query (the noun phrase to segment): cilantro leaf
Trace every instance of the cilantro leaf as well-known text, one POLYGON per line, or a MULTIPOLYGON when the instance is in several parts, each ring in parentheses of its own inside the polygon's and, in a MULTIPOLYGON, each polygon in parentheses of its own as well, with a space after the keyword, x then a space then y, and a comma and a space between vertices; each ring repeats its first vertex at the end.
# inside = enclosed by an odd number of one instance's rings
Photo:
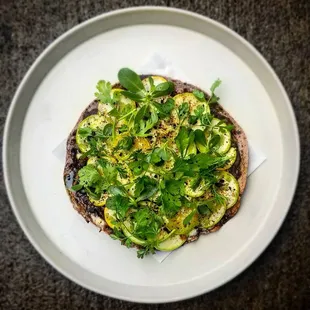
POLYGON ((110 185, 115 183, 116 182, 117 174, 117 168, 109 163, 108 163, 104 165, 106 166, 101 166, 102 168, 103 175, 107 183, 110 184, 110 185))
POLYGON ((155 148, 152 153, 151 153, 149 157, 149 161, 154 164, 157 164, 163 161, 166 161, 170 159, 172 155, 171 156, 171 152, 165 147, 161 147, 163 148, 155 148))
POLYGON ((95 95, 100 102, 104 104, 113 104, 114 102, 111 96, 111 92, 112 88, 111 83, 103 80, 101 80, 97 83, 96 87, 98 91, 95 94, 95 95))
POLYGON ((135 228, 133 232, 133 234, 139 238, 146 240, 154 240, 157 236, 163 223, 162 220, 155 212, 148 208, 141 208, 133 214, 133 220, 135 224, 135 228))
POLYGON ((160 116, 165 117, 169 116, 171 112, 175 106, 175 103, 173 99, 172 98, 168 98, 165 103, 163 103, 161 104, 155 101, 152 101, 152 105, 156 107, 156 108, 160 114, 160 116))
POLYGON ((156 193, 158 189, 157 182, 153 179, 152 179, 147 176, 142 176, 144 177, 139 178, 136 184, 135 193, 134 193, 137 202, 144 200, 145 200, 151 197, 156 193))
POLYGON ((113 210, 116 212, 116 217, 121 220, 125 218, 127 211, 129 210, 130 204, 129 198, 123 196, 118 194, 119 195, 112 196, 107 199, 106 206, 108 209, 113 210))
POLYGON ((193 91, 193 94, 198 100, 204 102, 202 101, 206 101, 205 98, 205 96, 203 92, 196 89, 193 91))
POLYGON ((179 120, 181 120, 185 119, 189 112, 189 104, 187 102, 183 102, 178 108, 178 112, 179 120))
POLYGON ((221 82, 220 78, 219 80, 218 78, 212 85, 210 89, 211 93, 211 95, 208 101, 208 103, 214 103, 218 102, 219 98, 219 96, 218 98, 215 94, 216 87, 217 88, 220 86, 221 82))
POLYGON ((221 80, 219 79, 217 79, 212 85, 210 88, 211 92, 214 93, 217 87, 218 88, 221 84, 221 80))
POLYGON ((116 149, 129 150, 130 150, 133 144, 133 137, 129 136, 128 136, 126 137, 125 137, 121 140, 119 141, 117 146, 116 149))
POLYGON ((86 187, 90 187, 99 182, 101 178, 101 176, 95 166, 91 165, 86 165, 80 169, 78 173, 79 179, 79 184, 86 187))
POLYGON ((81 127, 83 128, 79 128, 78 133, 82 138, 87 138, 87 137, 92 135, 92 129, 88 127, 83 127, 85 128, 81 127))
POLYGON ((161 193, 162 207, 162 211, 169 217, 174 215, 178 212, 182 205, 182 198, 184 195, 185 191, 184 186, 184 182, 180 180, 169 179, 162 182, 161 183, 161 193))
POLYGON ((174 215, 178 212, 182 205, 182 202, 180 196, 170 194, 167 190, 166 192, 165 190, 161 192, 162 208, 163 213, 167 215, 168 217, 172 217, 174 215))
POLYGON ((170 180, 166 180, 165 183, 165 187, 167 191, 171 194, 176 196, 177 195, 183 196, 184 194, 184 182, 180 180, 176 180, 172 179, 170 180))
POLYGON ((140 121, 138 125, 136 127, 136 135, 141 137, 145 136, 147 132, 155 126, 158 121, 158 117, 156 113, 152 112, 151 115, 151 116, 147 121, 141 120, 140 121))

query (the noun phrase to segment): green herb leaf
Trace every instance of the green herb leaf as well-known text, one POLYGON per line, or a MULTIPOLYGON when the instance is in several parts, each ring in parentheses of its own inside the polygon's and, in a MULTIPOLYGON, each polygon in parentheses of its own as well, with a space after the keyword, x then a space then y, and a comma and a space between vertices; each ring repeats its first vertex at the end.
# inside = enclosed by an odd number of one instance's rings
MULTIPOLYGON (((144 240, 154 240, 157 236, 159 232, 162 225, 162 220, 155 212, 148 208, 142 208, 133 214, 133 219, 135 224, 135 228, 133 234, 139 238, 140 238, 144 240)), ((150 246, 151 244, 147 245, 150 246)))
POLYGON ((194 215, 195 215, 197 211, 195 208, 183 221, 183 225, 186 226, 190 223, 194 215))
POLYGON ((155 180, 150 178, 146 176, 142 176, 144 177, 139 178, 137 182, 136 183, 135 193, 136 201, 138 202, 144 200, 145 200, 151 197, 156 193, 158 189, 157 184, 155 180))
POLYGON ((129 91, 122 91, 121 94, 128 98, 137 102, 141 102, 143 101, 145 97, 142 95, 138 93, 134 93, 129 91))
POLYGON ((159 103, 155 101, 152 101, 152 105, 156 107, 157 111, 158 110, 162 117, 166 117, 170 115, 171 112, 175 106, 175 103, 173 99, 172 98, 168 98, 165 103, 159 103))
POLYGON ((193 91, 193 94, 198 100, 204 102, 202 101, 206 101, 205 98, 205 96, 203 92, 196 89, 193 91))
POLYGON ((146 135, 147 131, 148 131, 154 127, 158 121, 158 117, 156 113, 152 112, 151 115, 150 119, 149 119, 146 121, 140 120, 139 126, 135 126, 139 128, 136 131, 136 135, 138 136, 142 136, 142 137, 146 135))
POLYGON ((120 114, 117 108, 113 108, 112 110, 108 112, 109 115, 114 117, 119 118, 120 114))
POLYGON ((92 135, 92 129, 88 127, 83 127, 85 128, 79 128, 78 132, 81 137, 86 138, 87 138, 87 137, 92 135))
POLYGON ((108 190, 111 195, 117 195, 126 196, 127 194, 126 190, 121 186, 117 186, 114 185, 110 186, 108 190))
POLYGON ((211 91, 211 95, 208 101, 208 103, 214 103, 218 102, 219 98, 219 96, 218 98, 215 94, 216 87, 217 88, 220 86, 221 82, 220 78, 219 80, 218 78, 212 85, 210 89, 211 91))
POLYGON ((113 104, 114 102, 111 96, 111 92, 112 88, 111 83, 103 80, 101 80, 97 83, 96 87, 98 91, 95 94, 95 95, 100 102, 104 104, 113 104))
POLYGON ((151 75, 150 77, 149 75, 148 80, 150 84, 150 90, 152 93, 155 89, 154 81, 151 75))
POLYGON ((205 134, 202 130, 198 129, 199 130, 195 130, 195 143, 197 147, 201 153, 206 153, 208 151, 208 147, 206 139, 205 134))
POLYGON ((211 149, 213 149, 219 144, 221 140, 221 136, 217 134, 213 134, 211 138, 208 143, 208 147, 211 149))
POLYGON ((217 87, 218 88, 221 84, 221 80, 219 79, 217 79, 212 85, 210 89, 212 93, 214 93, 217 87))
POLYGON ((128 90, 133 93, 137 93, 145 90, 142 82, 138 74, 128 68, 122 68, 118 73, 118 78, 121 85, 128 90))
POLYGON ((204 205, 199 205, 198 210, 200 214, 204 215, 208 215, 212 213, 212 212, 207 205, 208 204, 202 204, 204 205))
POLYGON ((86 165, 80 169, 78 173, 79 179, 79 184, 86 187, 90 187, 100 181, 101 177, 95 166, 91 165, 86 165))
POLYGON ((134 120, 135 124, 139 124, 140 122, 145 116, 148 110, 148 106, 147 105, 143 105, 138 111, 136 115, 134 120))
POLYGON ((133 144, 133 137, 129 136, 128 136, 126 137, 125 137, 121 140, 119 141, 117 146, 116 149, 129 150, 130 150, 133 144))
POLYGON ((177 146, 180 153, 182 157, 186 157, 186 153, 192 139, 193 141, 194 137, 193 134, 191 137, 191 131, 190 129, 183 126, 182 125, 177 136, 175 140, 177 146))
POLYGON ((128 198, 121 195, 116 195, 108 198, 106 203, 106 207, 111 210, 115 210, 116 212, 116 217, 119 219, 124 219, 128 210, 129 210, 130 204, 130 202, 128 198))
POLYGON ((165 187, 167 191, 171 194, 177 196, 175 195, 183 196, 185 192, 184 186, 184 182, 181 180, 176 180, 173 179, 165 181, 165 187))
POLYGON ((178 108, 178 115, 180 120, 184 119, 188 115, 189 111, 189 104, 187 102, 183 102, 178 108))
POLYGON ((168 95, 174 91, 174 84, 171 82, 163 82, 165 83, 161 83, 156 86, 154 92, 152 93, 152 97, 155 98, 156 98, 168 95))
POLYGON ((82 189, 84 187, 80 184, 77 184, 71 187, 72 192, 73 191, 78 191, 82 189))

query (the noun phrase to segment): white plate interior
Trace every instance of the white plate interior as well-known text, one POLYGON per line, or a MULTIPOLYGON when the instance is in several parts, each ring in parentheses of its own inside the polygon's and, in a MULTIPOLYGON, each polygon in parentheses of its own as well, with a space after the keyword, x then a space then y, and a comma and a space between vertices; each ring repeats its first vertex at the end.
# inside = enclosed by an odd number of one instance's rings
MULTIPOLYGON (((186 24, 191 30, 164 22, 158 25, 151 24, 133 25, 101 32, 70 49, 62 58, 55 62, 35 91, 30 88, 29 104, 23 125, 19 153, 22 182, 29 204, 27 215, 33 217, 30 224, 24 216, 20 220, 37 246, 54 265, 79 283, 104 294, 137 301, 168 301, 190 297, 217 287, 235 275, 253 260, 269 242, 283 220, 292 197, 298 170, 298 164, 290 166, 290 174, 284 174, 283 168, 292 158, 298 161, 298 144, 297 133, 289 103, 278 81, 262 59, 244 42, 225 29, 206 19, 201 19, 200 24, 206 26, 203 31, 194 27, 195 15, 170 11, 176 18, 183 14, 194 19, 186 24), (242 126, 250 140, 260 147, 267 157, 267 161, 249 178, 248 185, 239 214, 218 232, 201 238, 196 242, 185 246, 173 253, 161 264, 150 257, 139 261, 134 251, 129 251, 93 226, 87 223, 74 211, 68 198, 62 181, 63 165, 51 152, 68 135, 82 111, 93 98, 96 83, 100 78, 116 82, 117 70, 125 65, 135 69, 155 50, 174 62, 175 67, 180 67, 193 84, 206 90, 218 76, 223 82, 219 92, 222 104, 242 126), (291 130, 290 136, 284 141, 283 120, 291 130), (239 44, 241 52, 232 48, 232 44, 239 44), (42 230, 46 239, 43 246, 42 230), (287 193, 284 201, 282 191, 287 193), (39 223, 34 227, 31 223, 39 223)), ((23 206, 15 204, 17 214, 23 206)), ((79 31, 83 38, 83 27, 79 31)))

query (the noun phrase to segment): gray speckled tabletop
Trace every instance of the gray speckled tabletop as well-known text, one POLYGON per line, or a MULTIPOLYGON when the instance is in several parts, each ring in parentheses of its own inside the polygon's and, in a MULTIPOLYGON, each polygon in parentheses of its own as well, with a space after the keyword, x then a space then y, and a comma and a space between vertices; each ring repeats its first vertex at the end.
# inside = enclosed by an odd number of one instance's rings
POLYGON ((0 85, 1 93, 0 126, 1 138, 9 105, 17 86, 30 66, 39 54, 57 37, 75 25, 93 16, 115 9, 138 5, 160 5, 177 7, 193 11, 210 17, 227 25, 252 43, 263 55, 273 67, 285 86, 292 101, 299 127, 301 140, 301 171, 298 186, 291 209, 281 229, 269 247, 249 268, 236 278, 215 291, 187 301, 164 305, 143 305, 124 302, 98 295, 82 288, 63 277, 43 260, 26 238, 17 223, 10 208, 3 182, 2 165, 0 172, 0 309, 6 309, 244 309, 310 309, 310 229, 310 62, 310 0, 276 0, 262 1, 254 0, 242 1, 230 0, 156 1, 140 0, 115 1, 77 0, 0 0, 0 85))

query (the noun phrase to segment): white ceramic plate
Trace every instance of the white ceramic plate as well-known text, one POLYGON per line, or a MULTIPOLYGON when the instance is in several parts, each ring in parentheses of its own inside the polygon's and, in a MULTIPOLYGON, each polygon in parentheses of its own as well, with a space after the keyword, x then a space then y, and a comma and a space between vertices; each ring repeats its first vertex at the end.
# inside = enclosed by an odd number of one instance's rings
POLYGON ((4 165, 5 179, 10 200, 17 219, 31 242, 46 260, 67 277, 85 287, 102 294, 126 300, 142 302, 165 302, 179 300, 195 296, 211 290, 230 280, 251 264, 266 247, 277 232, 287 213, 295 190, 299 165, 299 143, 296 123, 289 100, 278 78, 268 64, 250 44, 226 27, 202 16, 180 10, 154 7, 143 7, 118 11, 99 16, 72 29, 49 46, 33 65, 22 82, 13 100, 5 128, 4 145, 4 165), (219 76, 223 81, 219 94, 223 105, 239 122, 248 136, 267 155, 267 161, 248 179, 248 185, 239 214, 218 232, 201 238, 196 242, 185 246, 173 253, 160 265, 151 257, 139 261, 135 254, 85 222, 73 209, 66 194, 62 179, 63 166, 51 152, 69 134, 81 112, 92 99, 96 82, 100 79, 115 81, 118 69, 124 66, 137 68, 146 57, 155 50, 168 58, 188 76, 193 83, 205 89, 219 76))

